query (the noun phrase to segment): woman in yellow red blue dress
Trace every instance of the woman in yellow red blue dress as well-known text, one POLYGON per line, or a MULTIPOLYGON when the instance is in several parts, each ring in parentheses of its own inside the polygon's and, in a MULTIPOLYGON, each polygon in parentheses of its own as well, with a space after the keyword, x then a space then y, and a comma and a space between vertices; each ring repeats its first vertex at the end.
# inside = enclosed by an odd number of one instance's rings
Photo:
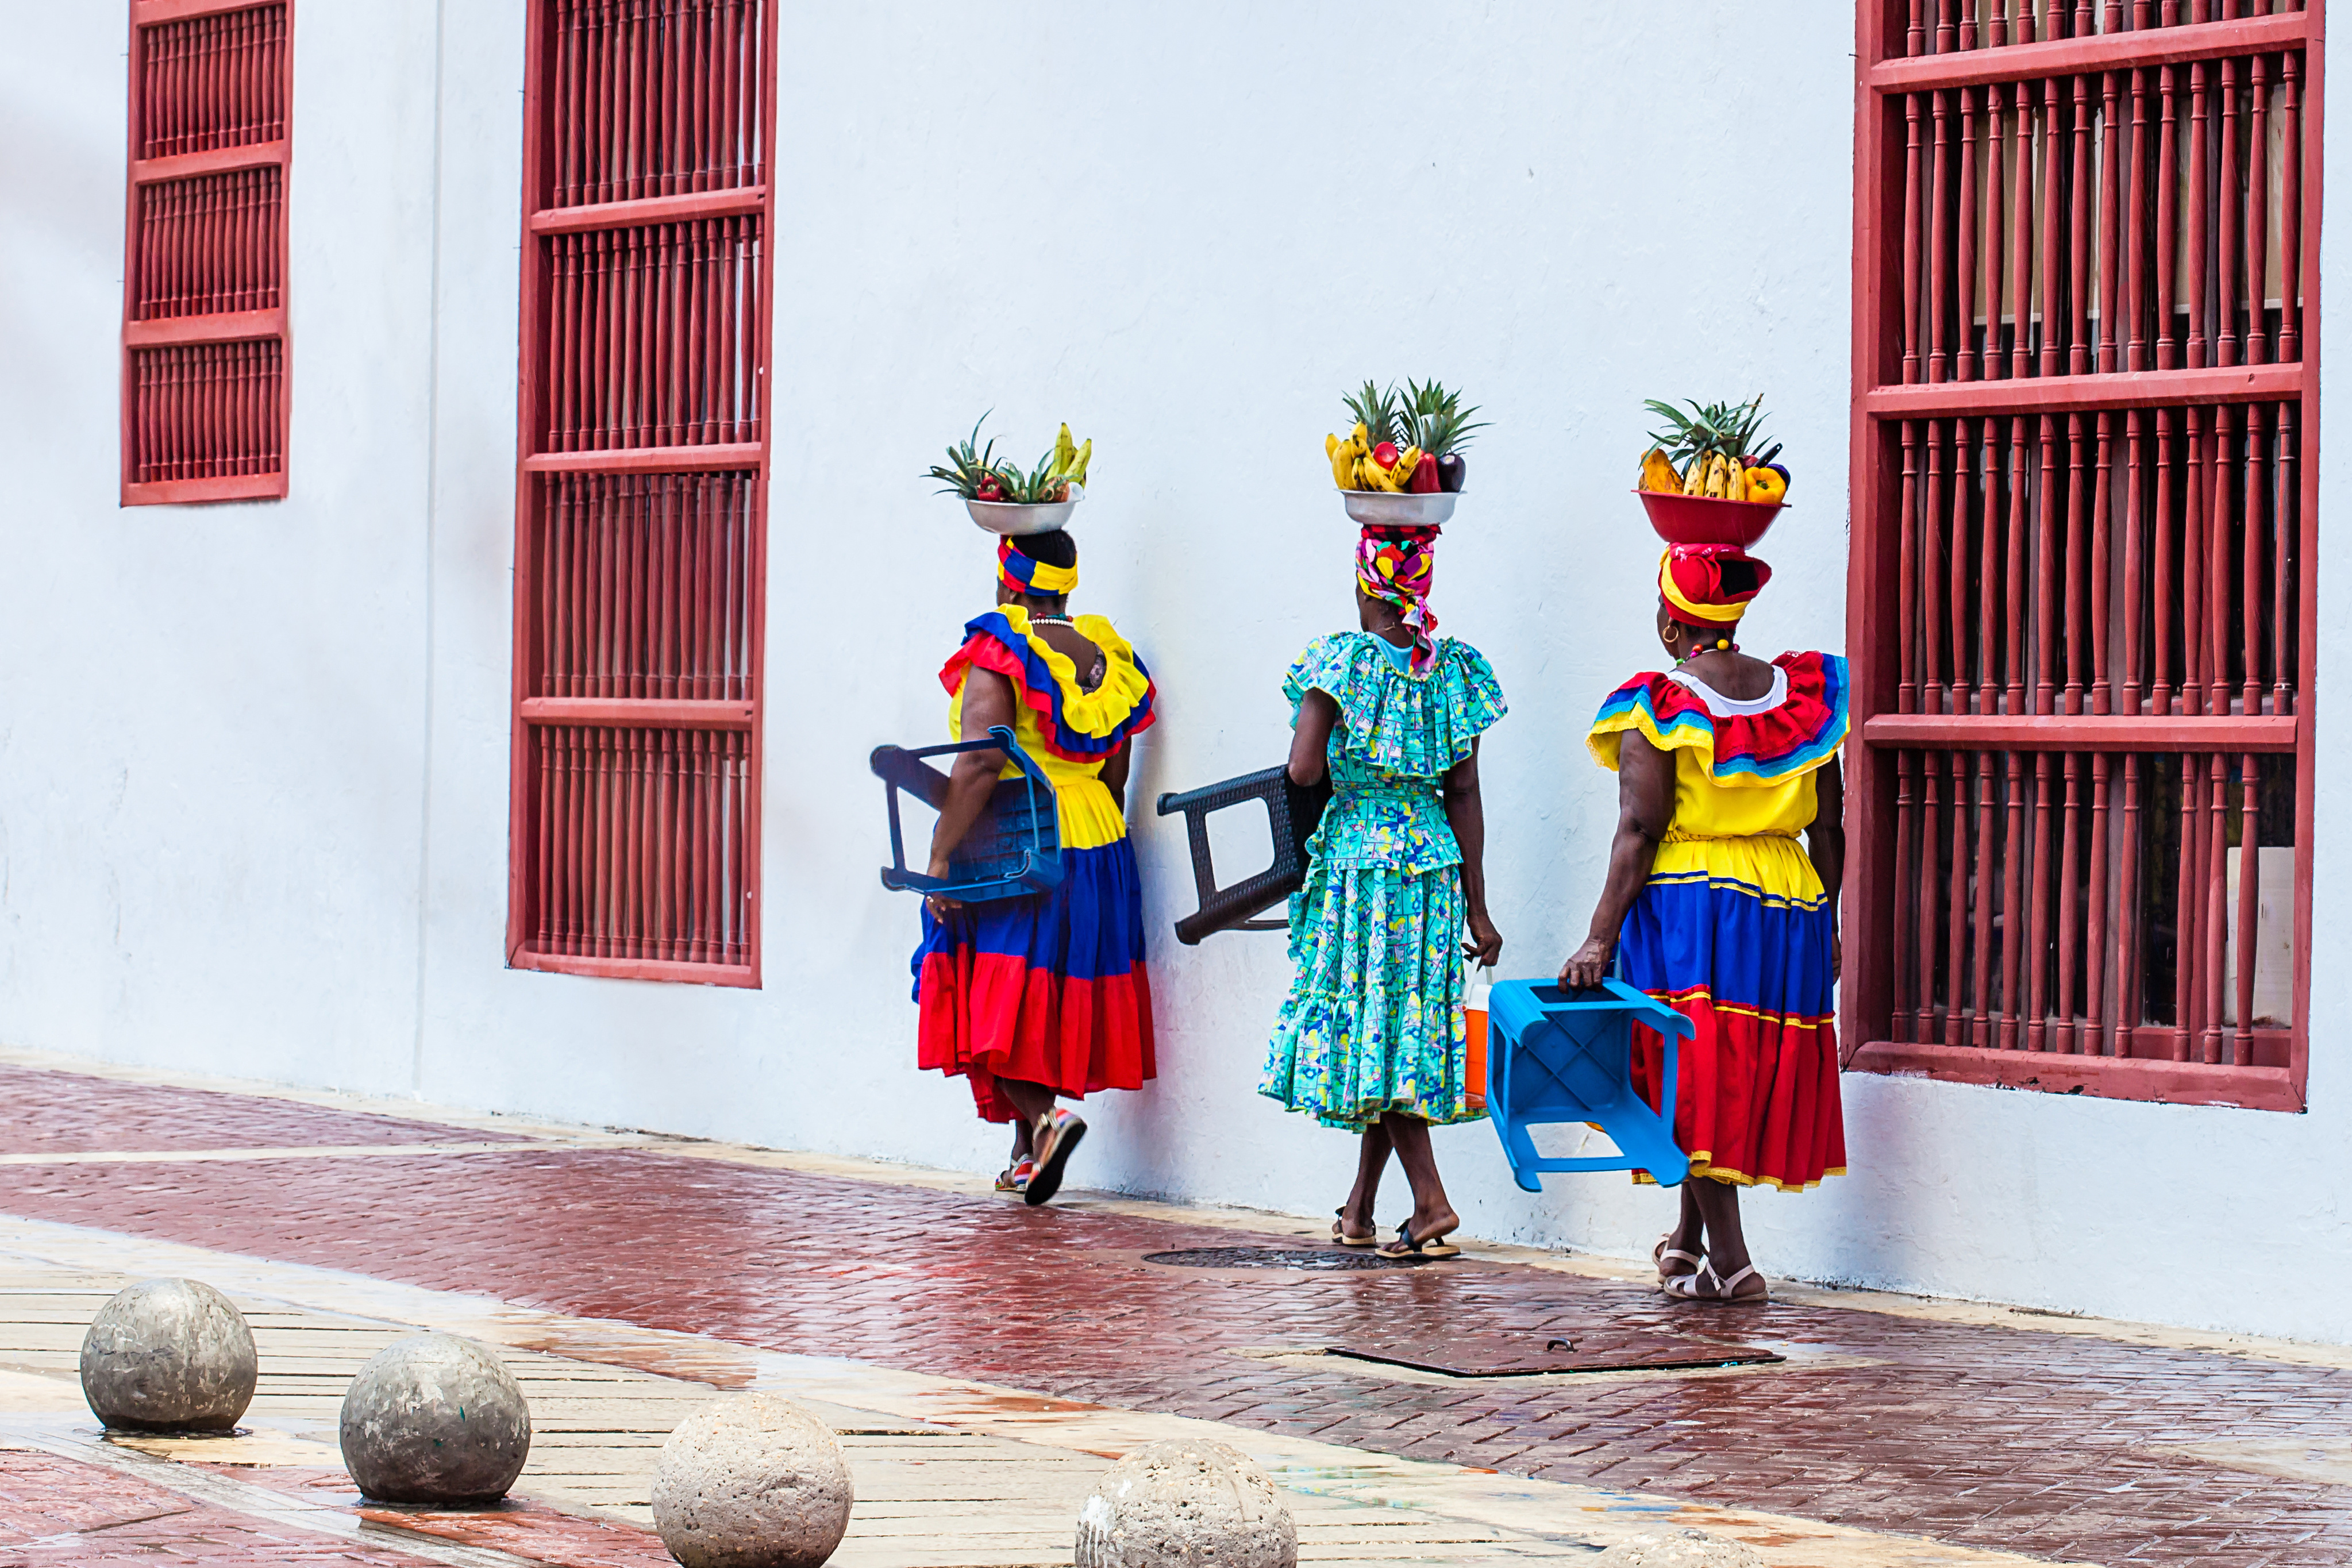
MULTIPOLYGON (((1155 689, 1144 665, 1106 617, 1066 613, 1067 597, 1077 582, 1076 544, 1065 531, 1003 538, 998 551, 997 608, 965 623, 965 640, 941 670, 954 740, 1003 724, 1055 782, 1065 876, 1055 888, 1036 895, 963 904, 934 895, 924 902, 922 941, 914 957, 921 1067, 967 1078, 983 1119, 1014 1124, 1013 1161, 996 1185, 1037 1205, 1053 1197, 1087 1124, 1055 1102, 1108 1088, 1136 1089, 1156 1074, 1139 873, 1123 811, 1132 737, 1153 722, 1155 689)), ((929 874, 945 876, 950 855, 986 805, 997 781, 1020 771, 1001 750, 991 748, 958 756, 930 848, 929 874)))
MULTIPOLYGON (((1660 561, 1658 634, 1675 668, 1635 677, 1604 701, 1587 737, 1595 759, 1620 775, 1621 812, 1604 886, 1586 941, 1561 969, 1563 985, 1594 987, 1618 960, 1624 981, 1675 1008, 1696 1026, 1679 1053, 1675 1139, 1692 1159, 1677 1222, 1653 1251, 1664 1291, 1681 1299, 1746 1303, 1769 1299, 1741 1232, 1738 1188, 1757 1184, 1799 1191, 1844 1169, 1834 1015, 1839 946, 1835 899, 1843 871, 1842 780, 1837 754, 1849 727, 1845 661, 1833 653, 1786 653, 1769 664, 1740 653, 1730 634, 1771 573, 1737 547, 1675 545, 1660 561)), ((1637 1024, 1633 1075, 1654 1106, 1659 1105, 1663 1040, 1637 1024)))

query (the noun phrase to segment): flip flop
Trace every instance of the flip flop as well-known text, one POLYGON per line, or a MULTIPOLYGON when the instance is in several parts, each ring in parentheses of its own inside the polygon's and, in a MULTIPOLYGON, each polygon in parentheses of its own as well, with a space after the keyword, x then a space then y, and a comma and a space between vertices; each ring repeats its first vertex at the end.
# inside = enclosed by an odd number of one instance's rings
POLYGON ((1751 1295, 1734 1294, 1741 1281, 1752 1276, 1763 1281, 1752 1264, 1745 1266, 1727 1280, 1719 1276, 1709 1260, 1695 1274, 1676 1277, 1662 1281, 1661 1290, 1674 1299, 1719 1305, 1761 1305, 1769 1301, 1769 1282, 1764 1290, 1751 1295))
POLYGON ((1344 1230, 1344 1207, 1335 1210, 1335 1222, 1331 1238, 1334 1242, 1344 1247, 1354 1248, 1378 1247, 1379 1241, 1377 1234, 1367 1236, 1349 1236, 1344 1230))
POLYGON ((1381 1248, 1379 1256, 1400 1259, 1413 1255, 1433 1260, 1457 1257, 1462 1249, 1446 1242, 1443 1235, 1434 1235, 1416 1239, 1412 1234, 1407 1222, 1399 1224, 1397 1239, 1381 1248))
POLYGON ((1030 1207, 1046 1203, 1058 1191, 1067 1160, 1086 1134, 1087 1124, 1074 1113, 1057 1107, 1041 1116, 1033 1141, 1036 1168, 1022 1195, 1030 1207))

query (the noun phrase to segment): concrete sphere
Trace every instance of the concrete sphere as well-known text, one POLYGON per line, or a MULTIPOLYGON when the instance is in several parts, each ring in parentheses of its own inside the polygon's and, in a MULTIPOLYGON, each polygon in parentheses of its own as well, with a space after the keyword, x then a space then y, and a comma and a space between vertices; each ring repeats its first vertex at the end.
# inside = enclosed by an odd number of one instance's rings
POLYGON ((1297 1530, 1288 1510, 1264 1472, 1237 1449, 1215 1441, 1189 1439, 1154 1443, 1130 1452, 1102 1477, 1083 1505, 1078 1523, 1076 1555, 1076 1568, 1296 1568, 1297 1557, 1297 1530))
POLYGON ((386 1502, 460 1505, 488 1503, 503 1496, 524 1467, 531 1439, 530 1412, 520 1386, 491 1350, 446 1333, 424 1333, 395 1340, 364 1364, 344 1395, 340 1421, 340 1446, 347 1469, 365 1497, 386 1502))
POLYGON ((832 1555, 847 1529, 855 1494, 840 1444, 828 1424, 790 1399, 757 1394, 722 1398, 695 1412, 674 1431, 661 1450, 650 1501, 661 1542, 685 1568, 816 1568, 832 1555))
POLYGON ((1591 1560, 1594 1568, 1765 1568, 1760 1555, 1745 1544, 1693 1529, 1660 1529, 1618 1542, 1591 1560))
POLYGON ((141 1431, 231 1431, 253 1397, 258 1370, 255 1339, 241 1314, 224 1294, 201 1281, 160 1278, 137 1283, 115 1295, 94 1317, 80 1349, 79 1372, 83 1393, 93 1413, 110 1428, 141 1431))

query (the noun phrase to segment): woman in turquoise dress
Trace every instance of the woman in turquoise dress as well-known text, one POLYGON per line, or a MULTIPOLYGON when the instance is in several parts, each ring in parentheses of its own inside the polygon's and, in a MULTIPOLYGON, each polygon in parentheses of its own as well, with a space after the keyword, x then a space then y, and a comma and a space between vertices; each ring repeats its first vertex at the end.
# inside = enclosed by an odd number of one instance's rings
POLYGON ((1477 769, 1478 736, 1506 713, 1503 695, 1486 659, 1465 642, 1437 636, 1428 603, 1435 529, 1366 529, 1357 550, 1359 631, 1318 638, 1288 670, 1282 689, 1294 706, 1288 778, 1304 789, 1330 779, 1331 800, 1309 844, 1306 883, 1289 903, 1289 952, 1296 972, 1275 1030, 1260 1092, 1323 1124, 1360 1134, 1358 1178, 1334 1225, 1334 1239, 1347 1246, 1376 1245, 1375 1196, 1391 1149, 1406 1171, 1415 1206, 1383 1254, 1444 1258, 1459 1252, 1444 1239, 1459 1225, 1436 1169, 1428 1127, 1483 1118, 1468 1101, 1463 991, 1466 956, 1495 963, 1502 945, 1486 910, 1483 873, 1483 815, 1477 769))

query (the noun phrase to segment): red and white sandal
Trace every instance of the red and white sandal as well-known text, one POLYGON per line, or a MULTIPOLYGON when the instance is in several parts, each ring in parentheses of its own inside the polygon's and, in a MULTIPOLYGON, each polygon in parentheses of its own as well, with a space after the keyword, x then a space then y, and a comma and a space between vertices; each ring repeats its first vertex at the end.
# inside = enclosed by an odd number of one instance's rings
POLYGON ((1000 1193, 1017 1194, 1024 1192, 1034 1176, 1035 1169, 1034 1160, 1023 1156, 995 1178, 995 1190, 1000 1193))
POLYGON ((1036 1169, 1022 1192, 1025 1202, 1034 1207, 1052 1199, 1061 1185, 1066 1162, 1085 1135, 1087 1125, 1083 1120, 1067 1110, 1057 1107, 1040 1116, 1031 1137, 1036 1169))

